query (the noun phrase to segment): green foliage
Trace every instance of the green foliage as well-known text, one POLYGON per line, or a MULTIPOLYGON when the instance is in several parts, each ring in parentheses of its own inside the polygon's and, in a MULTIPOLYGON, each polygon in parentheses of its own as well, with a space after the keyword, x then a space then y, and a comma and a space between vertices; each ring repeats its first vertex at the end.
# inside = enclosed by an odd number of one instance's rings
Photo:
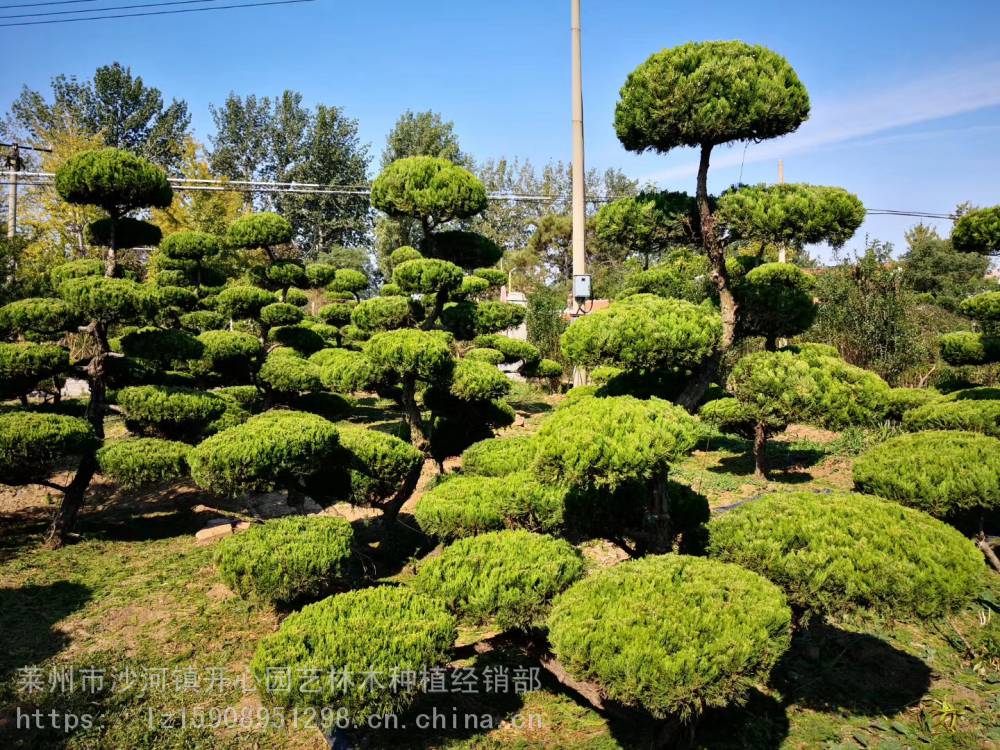
POLYGON ((955 250, 950 239, 942 239, 934 228, 919 224, 905 235, 910 249, 900 258, 903 274, 903 283, 914 292, 930 295, 933 302, 950 310, 955 310, 963 299, 987 288, 986 274, 990 264, 988 257, 972 253, 962 253, 955 250))
POLYGON ((166 257, 174 260, 203 261, 213 258, 222 252, 222 244, 220 239, 214 235, 196 231, 181 231, 170 234, 159 243, 159 251, 166 257))
POLYGON ((959 309, 962 314, 981 322, 1000 322, 1000 290, 991 292, 985 292, 963 300, 959 309))
POLYGON ((332 283, 336 277, 337 267, 328 263, 312 263, 305 267, 306 277, 310 287, 315 288, 320 288, 325 287, 332 283))
POLYGON ((888 395, 888 407, 886 418, 895 422, 901 421, 905 413, 910 410, 941 399, 941 394, 933 389, 925 388, 900 388, 891 388, 888 395))
POLYGON ((508 280, 507 273, 499 269, 493 268, 478 268, 473 271, 473 275, 486 280, 489 284, 490 288, 497 288, 506 284, 508 280))
POLYGON ((789 646, 791 613, 780 589, 749 570, 712 560, 665 554, 623 563, 581 580, 556 599, 548 620, 549 638, 556 656, 573 676, 597 683, 610 699, 645 710, 657 718, 676 717, 686 721, 697 717, 707 708, 742 702, 753 687, 766 681, 770 671, 789 646))
POLYGON ((480 361, 465 359, 460 359, 454 368, 450 390, 451 394, 457 398, 465 401, 488 400, 494 400, 506 395, 510 392, 510 380, 493 365, 480 361))
POLYGON ((394 268, 392 281, 407 293, 431 294, 441 292, 449 292, 458 289, 462 283, 463 275, 461 268, 454 264, 447 261, 436 259, 417 259, 404 262, 394 268))
POLYGON ((1000 506, 1000 440, 982 435, 947 431, 929 431, 899 436, 888 440, 864 454, 853 465, 854 486, 861 492, 880 496, 926 512, 938 518, 954 517, 959 512, 971 510, 987 511, 1000 506))
POLYGON ((268 340, 294 350, 302 355, 307 356, 321 350, 327 346, 327 342, 319 333, 304 325, 289 325, 272 328, 268 333, 268 340))
MULTIPOLYGON (((515 328, 525 321, 526 310, 523 306, 515 304, 496 301, 484 301, 476 303, 465 303, 471 313, 467 325, 461 328, 463 335, 456 331, 456 336, 461 339, 471 339, 480 334, 491 334, 500 332, 511 328, 515 328)), ((449 308, 446 307, 442 316, 445 325, 454 331, 455 327, 449 319, 449 308)), ((450 309, 454 310, 462 307, 460 305, 450 309)))
POLYGON ((698 432, 695 421, 682 408, 657 399, 645 401, 626 396, 613 398, 585 399, 555 412, 546 419, 537 434, 535 470, 543 481, 583 488, 613 491, 627 485, 665 478, 671 463, 695 447, 698 432))
POLYGON ((459 540, 445 548, 442 555, 424 562, 414 580, 414 590, 440 600, 463 621, 476 625, 491 623, 501 629, 526 628, 546 614, 552 599, 583 574, 584 562, 579 552, 567 542, 521 530, 504 530, 459 540))
POLYGON ((418 250, 410 246, 405 246, 395 249, 388 257, 388 263, 391 270, 405 262, 411 260, 420 259, 424 257, 418 250))
POLYGON ((975 400, 995 400, 1000 401, 1000 388, 996 387, 973 387, 953 391, 943 398, 943 400, 950 401, 975 400))
POLYGON ((135 209, 149 207, 165 208, 171 204, 172 190, 162 169, 131 153, 113 148, 105 148, 81 153, 68 159, 57 171, 55 179, 56 190, 62 199, 69 203, 100 206, 115 218, 135 209))
POLYGON ((397 160, 386 167, 373 183, 371 190, 371 206, 395 218, 413 218, 427 221, 434 226, 456 219, 470 218, 484 210, 487 204, 485 189, 481 181, 470 172, 446 159, 426 156, 415 156, 397 160))
POLYGON ((223 539, 216 547, 214 561, 225 584, 241 596, 273 604, 286 604, 306 596, 315 596, 329 590, 334 582, 346 574, 353 540, 353 529, 346 519, 321 516, 280 518, 251 526, 247 531, 223 539))
POLYGON ((423 466, 424 455, 409 443, 381 431, 351 426, 340 429, 340 444, 345 455, 339 472, 335 475, 343 485, 332 493, 336 496, 341 497, 358 506, 368 506, 377 505, 393 498, 404 486, 409 478, 423 466))
POLYGON ((262 324, 269 327, 274 326, 285 326, 294 325, 300 322, 304 316, 301 310, 296 306, 286 303, 273 303, 261 308, 259 315, 262 324))
MULTIPOLYGON (((822 396, 819 392, 814 370, 803 357, 786 352, 758 352, 743 357, 733 369, 728 381, 728 388, 745 411, 745 415, 755 422, 764 422, 773 427, 783 426, 797 419, 807 421, 811 415, 821 419, 825 415, 818 403, 822 396)), ((711 415, 713 408, 709 402, 707 406, 711 415)), ((715 410, 726 407, 715 406, 715 410)))
POLYGON ((67 350, 55 345, 20 342, 18 343, 0 343, 0 399, 29 393, 42 380, 65 371, 69 369, 69 354, 67 350))
POLYGON ((413 378, 427 382, 435 382, 447 378, 453 368, 453 360, 448 346, 441 338, 433 333, 411 329, 401 329, 376 334, 366 344, 364 350, 376 373, 396 378, 413 378))
POLYGON ((404 328, 412 325, 411 304, 408 298, 401 296, 383 296, 360 301, 350 314, 350 319, 353 324, 362 330, 374 332, 404 328))
POLYGON ((174 329, 164 329, 152 327, 147 327, 128 332, 120 338, 121 349, 126 356, 150 360, 166 366, 175 361, 201 358, 204 354, 205 346, 199 339, 189 333, 174 329))
POLYGON ((745 335, 759 335, 765 337, 772 348, 776 339, 780 337, 790 337, 804 332, 814 323, 817 310, 813 298, 814 282, 802 270, 790 263, 766 263, 751 270, 736 286, 736 293, 740 308, 739 325, 745 335))
POLYGON ((226 401, 214 393, 189 388, 151 385, 123 387, 117 394, 117 402, 124 415, 126 424, 130 430, 141 434, 152 431, 167 437, 184 440, 194 438, 202 434, 210 423, 222 415, 226 408, 226 401))
POLYGON ((246 215, 233 222, 228 229, 226 238, 229 245, 236 248, 249 249, 269 248, 290 242, 293 234, 292 226, 285 218, 277 214, 268 212, 263 212, 246 215))
POLYGON ((292 394, 322 390, 322 385, 319 367, 304 358, 286 353, 281 349, 276 349, 269 354, 261 367, 258 375, 261 382, 270 390, 283 394, 292 394))
POLYGON ((994 207, 979 209, 968 212, 957 221, 953 229, 951 238, 955 249, 960 252, 969 252, 988 255, 1000 255, 1000 205, 994 207))
POLYGON ((0 307, 0 331, 12 334, 36 334, 46 336, 52 336, 67 330, 71 327, 75 317, 69 305, 61 299, 33 297, 14 301, 0 307))
POLYGON ((84 236, 87 244, 95 246, 123 249, 158 245, 162 237, 162 233, 159 227, 148 222, 128 217, 124 217, 116 219, 107 218, 94 221, 86 226, 84 236))
POLYGON ((800 184, 759 184, 728 191, 719 198, 718 217, 728 228, 735 239, 778 244, 800 249, 805 245, 825 242, 839 248, 852 237, 865 219, 865 208, 856 196, 841 188, 800 184))
POLYGON ((842 429, 848 426, 875 425, 884 420, 888 410, 890 388, 878 375, 835 358, 803 352, 801 356, 809 362, 812 376, 817 383, 818 395, 810 419, 820 426, 834 430, 842 429))
POLYGON ((476 337, 474 343, 476 347, 494 349, 503 355, 505 363, 523 362, 525 367, 531 368, 541 360, 541 354, 537 347, 530 343, 498 334, 484 334, 476 337))
POLYGON ((132 489, 161 483, 177 479, 187 474, 187 456, 191 448, 184 443, 153 438, 130 438, 106 443, 97 453, 100 471, 121 486, 132 489))
POLYGON ((325 305, 317 310, 317 316, 328 324, 339 327, 343 326, 351 322, 354 303, 337 302, 331 304, 325 305))
POLYGON ((475 443, 462 453, 462 473, 470 475, 493 477, 501 477, 521 471, 526 467, 532 465, 536 453, 535 443, 529 435, 501 438, 492 438, 475 443))
POLYGON ((695 367, 714 352, 720 340, 722 328, 718 313, 708 306, 699 306, 679 299, 665 299, 646 294, 632 296, 614 303, 607 308, 576 319, 561 337, 562 353, 574 364, 589 366, 611 364, 627 370, 695 367))
POLYGON ((249 372, 262 351, 259 340, 250 334, 232 331, 218 330, 205 331, 197 337, 203 346, 202 363, 211 371, 231 377, 249 377, 249 372))
POLYGON ((393 685, 388 676, 392 674, 418 673, 448 661, 449 650, 457 635, 454 620, 441 603, 403 587, 382 586, 333 596, 308 606, 284 620, 278 632, 262 638, 252 661, 251 668, 266 699, 281 705, 320 709, 335 705, 342 709, 350 722, 367 722, 369 717, 400 713, 416 698, 417 686, 393 685), (371 685, 360 679, 337 681, 330 679, 314 681, 319 692, 304 684, 310 669, 326 674, 378 674, 384 677, 371 685), (292 683, 269 691, 268 670, 289 670, 292 683))
POLYGON ((338 392, 347 393, 370 390, 376 380, 376 374, 369 359, 362 353, 345 349, 323 349, 310 356, 309 361, 320 367, 320 379, 326 387, 338 392))
POLYGON ((436 233, 433 237, 433 252, 435 256, 468 270, 491 266, 498 262, 503 257, 503 249, 492 240, 475 232, 459 230, 452 230, 436 233))
POLYGON ((424 533, 447 539, 455 539, 508 528, 526 529, 532 531, 554 531, 563 526, 566 490, 557 486, 541 483, 529 472, 517 472, 500 477, 482 476, 456 476, 437 485, 422 495, 414 510, 414 516, 424 533))
POLYGON ((256 286, 243 285, 228 287, 222 290, 216 298, 216 308, 223 314, 234 319, 257 318, 264 307, 277 302, 277 298, 273 293, 256 286))
POLYGON ((540 379, 554 379, 563 376, 563 368, 560 363, 550 359, 542 359, 533 367, 523 373, 526 377, 540 379))
POLYGON ((85 276, 70 279, 62 283, 58 289, 58 293, 76 313, 87 319, 95 319, 105 324, 134 322, 146 318, 152 311, 152 298, 143 286, 131 280, 93 276, 85 276))
POLYGON ((700 303, 710 297, 712 284, 708 274, 708 259, 702 254, 680 248, 668 254, 658 266, 631 275, 627 278, 624 289, 619 296, 623 298, 633 294, 654 294, 662 297, 683 299, 693 303, 700 303))
POLYGON ((611 254, 622 259, 632 254, 642 255, 648 264, 648 258, 658 256, 672 245, 692 242, 698 238, 700 227, 696 201, 684 192, 644 192, 636 196, 624 197, 602 206, 594 218, 594 233, 599 240, 611 249, 611 254))
POLYGON ((488 348, 474 348, 466 352, 465 359, 483 362, 494 365, 499 365, 505 361, 504 355, 499 350, 488 348))
POLYGON ((0 414, 0 483, 11 485, 27 484, 42 479, 47 479, 49 474, 70 457, 84 454, 97 448, 98 441, 89 423, 85 419, 55 414, 21 411, 0 414))
POLYGON ((933 402, 906 412, 903 418, 903 429, 914 432, 928 430, 957 430, 980 433, 1000 438, 1000 400, 958 400, 933 402))
POLYGON ((213 392, 222 397, 230 400, 247 411, 255 413, 260 411, 263 407, 264 401, 262 394, 255 386, 245 385, 235 385, 216 389, 213 392))
POLYGON ((865 607, 896 616, 936 616, 963 604, 977 592, 982 581, 982 560, 979 551, 957 531, 919 511, 876 498, 848 493, 817 494, 799 492, 768 495, 717 516, 709 524, 709 556, 746 567, 781 585, 794 608, 819 614, 833 614, 865 607))
POLYGON ((783 57, 763 47, 735 41, 689 43, 656 53, 632 72, 622 88, 615 114, 615 131, 626 149, 640 152, 649 149, 664 152, 682 146, 716 145, 735 141, 768 139, 795 131, 808 116, 810 107, 808 94, 792 68, 783 57))
POLYGON ((57 289, 67 280, 88 276, 102 276, 104 272, 104 264, 101 260, 88 258, 71 261, 55 266, 49 273, 52 286, 57 289))
MULTIPOLYGON (((722 432, 736 435, 748 439, 753 438, 755 428, 761 416, 752 405, 743 403, 738 398, 727 397, 712 400, 701 406, 698 413, 703 421, 718 428, 722 432)), ((786 421, 779 419, 775 419, 769 424, 765 415, 766 428, 772 432, 786 426, 786 421)))
POLYGON ((354 269, 346 268, 337 269, 334 280, 329 286, 330 290, 338 292, 345 292, 355 294, 359 293, 367 288, 369 284, 367 277, 361 272, 354 269))
POLYGON ((330 421, 316 415, 287 411, 271 411, 253 417, 243 424, 224 430, 206 439, 194 448, 189 457, 192 478, 200 486, 211 491, 232 495, 253 491, 268 491, 278 487, 296 486, 334 467, 339 444, 337 429, 330 421))
POLYGON ((1000 337, 965 331, 942 334, 938 341, 942 358, 949 364, 955 366, 983 364, 1000 360, 1000 337))

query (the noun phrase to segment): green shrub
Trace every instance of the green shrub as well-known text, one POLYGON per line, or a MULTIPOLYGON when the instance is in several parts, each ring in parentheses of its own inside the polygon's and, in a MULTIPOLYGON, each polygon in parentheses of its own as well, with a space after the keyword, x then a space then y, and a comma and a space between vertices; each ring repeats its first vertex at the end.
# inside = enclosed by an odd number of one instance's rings
POLYGON ((124 415, 127 426, 130 430, 141 434, 150 431, 178 439, 191 439, 203 433, 208 424, 222 415, 226 408, 226 401, 214 393, 190 388, 153 385, 123 387, 117 394, 117 402, 124 415))
POLYGON ((122 217, 117 219, 108 218, 98 219, 91 222, 84 229, 84 239, 88 245, 103 247, 112 247, 112 241, 117 249, 124 249, 158 245, 162 238, 162 230, 157 226, 145 221, 129 217, 122 217))
POLYGON ((357 270, 348 268, 341 268, 336 271, 334 280, 329 286, 330 290, 340 292, 350 293, 355 295, 361 292, 367 288, 369 284, 367 277, 361 272, 357 270))
POLYGON ((19 411, 0 414, 0 483, 14 485, 25 484, 40 478, 45 478, 63 461, 72 456, 80 455, 96 448, 98 441, 89 423, 85 419, 55 414, 19 411))
POLYGON ((769 495, 715 517, 709 524, 709 556, 746 567, 783 586, 792 605, 801 611, 825 614, 868 608, 894 615, 935 616, 959 606, 975 594, 982 582, 982 557, 975 546, 954 529, 920 511, 872 497, 847 493, 816 494, 798 492, 769 495))
POLYGON ((331 422, 316 415, 286 411, 272 411, 252 417, 243 424, 224 430, 206 439, 194 448, 189 457, 192 477, 200 487, 224 494, 235 495, 250 491, 268 491, 280 487, 298 486, 334 466, 339 443, 337 429, 331 422))
POLYGON ((900 422, 906 412, 932 402, 941 400, 942 396, 938 391, 927 388, 909 388, 900 387, 890 389, 888 396, 888 410, 885 418, 895 422, 900 422))
POLYGON ((208 331, 222 329, 226 324, 225 318, 219 313, 209 310, 199 310, 181 315, 179 321, 181 325, 185 330, 198 334, 208 331))
POLYGON ((373 332, 384 331, 406 327, 412 324, 410 300, 402 296, 383 296, 360 301, 350 314, 350 320, 356 326, 364 330, 373 332))
POLYGON ((396 378, 413 377, 428 382, 433 382, 445 378, 451 371, 453 363, 448 345, 438 336, 431 332, 409 329, 401 329, 376 334, 366 343, 365 352, 375 371, 396 378))
POLYGON ((164 329, 152 327, 147 327, 131 331, 120 338, 121 348, 126 356, 149 360, 167 366, 173 362, 200 358, 204 355, 205 346, 199 339, 186 332, 174 329, 164 329))
POLYGON ((394 269, 397 266, 407 261, 412 260, 420 259, 424 257, 418 250, 410 246, 402 246, 390 253, 388 260, 390 267, 394 269))
POLYGON ((336 580, 346 575, 351 555, 353 529, 346 519, 323 516, 287 517, 252 526, 247 531, 223 539, 216 548, 214 559, 225 585, 244 598, 253 598, 273 604, 287 604, 304 597, 316 596, 329 591, 336 580))
POLYGON ((227 231, 227 241, 233 247, 250 249, 257 248, 266 248, 287 243, 291 241, 293 234, 292 225, 284 218, 274 213, 262 212, 243 216, 232 223, 227 231))
POLYGON ((255 318, 259 316, 262 309, 277 302, 277 297, 273 293, 259 287, 250 285, 228 286, 218 294, 216 300, 216 307, 219 312, 228 317, 235 319, 255 318))
POLYGON ((489 364, 496 365, 503 363, 505 359, 503 354, 497 350, 483 347, 484 348, 474 348, 466 352, 464 359, 485 362, 489 364))
POLYGON ((561 527, 564 515, 566 491, 560 487, 542 484, 526 471, 499 477, 475 476, 456 476, 435 486, 421 497, 414 510, 414 516, 424 533, 447 539, 459 538, 507 528, 516 528, 537 531, 554 531, 561 527))
POLYGON ((462 283, 463 275, 461 268, 444 260, 426 258, 407 261, 394 268, 392 280, 397 285, 405 292, 410 293, 431 294, 443 291, 452 291, 458 289, 462 283))
MULTIPOLYGON (((717 428, 724 433, 733 434, 750 440, 753 436, 757 421, 752 409, 735 398, 730 397, 711 400, 700 407, 698 414, 703 421, 717 428)), ((782 422, 771 426, 773 430, 785 427, 782 422)))
POLYGON ((322 390, 322 383, 320 377, 320 369, 315 365, 302 357, 287 353, 282 349, 275 349, 270 353, 259 371, 259 378, 270 390, 284 394, 292 394, 322 390))
POLYGON ((521 471, 532 465, 536 450, 534 441, 529 435, 504 438, 492 438, 478 442, 466 449, 462 454, 462 470, 464 474, 491 477, 501 477, 521 471))
POLYGON ((304 317, 302 311, 297 307, 291 304, 285 303, 272 303, 262 308, 259 314, 261 323, 266 326, 287 326, 294 325, 300 322, 304 317))
POLYGON ((164 208, 170 205, 172 198, 172 191, 165 173, 161 168, 130 152, 108 147, 78 153, 63 163, 57 171, 55 178, 56 191, 63 200, 75 204, 87 204, 99 206, 110 214, 119 216, 135 208, 146 207, 164 208))
POLYGON ((453 372, 450 393, 457 398, 467 401, 499 399, 510 392, 511 384, 509 379, 493 365, 475 360, 463 359, 458 361, 453 372))
POLYGON ((167 258, 178 260, 199 261, 207 259, 217 255, 222 251, 222 244, 220 238, 211 234, 195 231, 180 231, 166 236, 159 244, 159 251, 167 258))
POLYGON ((541 357, 540 351, 531 343, 515 339, 498 334, 484 334, 476 337, 474 341, 476 347, 493 349, 501 352, 506 363, 514 363, 521 360, 527 368, 539 363, 541 357))
POLYGON ((305 267, 306 276, 310 287, 317 288, 326 287, 335 279, 337 270, 336 266, 326 263, 311 263, 305 267))
POLYGON ((368 390, 373 386, 375 374, 371 363, 365 355, 359 352, 345 349, 323 349, 310 356, 309 361, 319 367, 320 378, 324 386, 338 392, 351 393, 368 390))
POLYGON ((34 297, 17 300, 0 307, 0 331, 19 334, 34 333, 44 335, 54 335, 69 329, 75 318, 73 311, 65 301, 57 298, 44 298, 34 297))
POLYGON ((243 379, 248 377, 254 363, 261 353, 261 346, 259 340, 250 334, 234 331, 212 330, 201 333, 198 338, 204 348, 201 361, 205 368, 221 375, 243 379))
POLYGON ((962 511, 1000 509, 1000 440, 988 436, 962 432, 929 431, 899 436, 888 440, 863 455, 853 465, 854 486, 861 492, 880 496, 926 512, 938 518, 949 518, 962 511))
POLYGON ((688 721, 709 708, 742 702, 753 686, 765 682, 772 668, 789 646, 791 612, 780 589, 759 576, 737 566, 695 557, 664 555, 627 562, 599 572, 575 584, 556 599, 548 619, 549 639, 558 659, 574 677, 597 683, 610 699, 642 709, 659 718, 675 716, 688 721))
POLYGON ((902 426, 908 431, 939 430, 961 430, 981 433, 995 437, 1000 437, 1000 401, 984 400, 958 400, 933 402, 905 413, 902 426))
POLYGON ((963 300, 960 305, 960 312, 968 317, 981 322, 1000 322, 1000 291, 993 291, 981 293, 963 300))
POLYGON ((147 318, 152 311, 153 301, 147 289, 133 281, 125 279, 90 276, 85 276, 64 281, 58 288, 59 296, 65 300, 76 313, 87 319, 95 319, 105 324, 133 322, 147 318))
POLYGON ((848 364, 839 359, 821 356, 812 358, 804 354, 809 360, 818 389, 818 397, 813 408, 813 421, 827 429, 838 430, 857 425, 876 425, 884 420, 888 410, 890 389, 887 383, 874 373, 848 364))
POLYGON ((489 291, 490 285, 487 280, 477 276, 471 276, 467 275, 463 277, 462 283, 455 294, 465 297, 475 297, 489 291))
POLYGON ((422 453, 407 442, 381 431, 352 426, 340 428, 340 443, 344 456, 333 479, 327 476, 327 480, 335 484, 339 478, 341 485, 332 493, 358 506, 377 506, 394 497, 423 465, 424 457, 422 453))
POLYGON ((293 396, 286 401, 289 408, 319 415, 329 420, 334 421, 345 418, 354 406, 353 400, 340 394, 325 392, 307 392, 293 396))
POLYGON ((491 623, 502 629, 525 628, 546 614, 552 598, 583 575, 584 562, 579 552, 566 541, 518 530, 508 530, 489 533, 457 541, 445 548, 441 555, 422 564, 414 581, 416 591, 444 601, 449 610, 466 622, 477 625, 491 623))
POLYGON ((744 335, 762 335, 773 349, 776 338, 794 336, 804 332, 812 325, 816 317, 817 307, 814 301, 813 289, 815 285, 811 277, 792 263, 765 263, 748 272, 735 287, 740 306, 740 325, 744 335))
POLYGON ((1000 359, 1000 337, 965 331, 942 334, 938 340, 942 358, 949 364, 955 366, 982 364, 1000 359))
POLYGON ((353 303, 337 302, 331 304, 325 305, 317 310, 317 316, 328 324, 338 327, 344 326, 351 322, 352 318, 353 303))
POLYGON ((7 398, 28 393, 42 380, 63 372, 69 368, 69 354, 66 349, 52 344, 20 343, 0 343, 0 398, 7 398))
POLYGON ((95 258, 86 258, 72 261, 53 267, 49 273, 52 286, 57 289, 67 280, 89 276, 103 276, 105 270, 103 261, 95 258))
POLYGON ((655 399, 644 401, 626 397, 586 399, 555 412, 547 418, 537 434, 535 469, 542 480, 575 487, 613 491, 628 484, 665 478, 672 462, 694 448, 698 434, 695 420, 680 407, 655 399))
POLYGON ((326 347, 327 343, 321 335, 308 327, 300 325, 290 325, 273 328, 268 332, 268 340, 282 346, 293 349, 306 356, 310 355, 326 347))
POLYGON ((985 400, 990 401, 1000 401, 1000 388, 994 387, 972 387, 953 391, 942 398, 945 401, 962 401, 966 400, 979 401, 985 400))
POLYGON ((264 407, 264 400, 262 394, 255 386, 243 385, 236 385, 215 389, 213 392, 222 397, 232 401, 242 408, 249 412, 257 413, 264 407))
POLYGON ((120 485, 127 488, 138 488, 174 480, 187 474, 187 456, 191 447, 184 443, 153 438, 132 438, 106 443, 97 453, 100 471, 120 485))
POLYGON ((437 232, 433 238, 434 253, 438 257, 451 262, 466 269, 472 269, 479 267, 491 266, 498 262, 503 255, 503 249, 492 240, 475 232, 455 230, 437 232))
POLYGON ((389 675, 418 673, 444 663, 457 634, 454 620, 441 603, 402 587, 381 586, 333 596, 306 607, 285 619, 278 631, 261 639, 251 664, 251 669, 265 699, 280 705, 320 709, 336 706, 343 709, 350 722, 367 722, 370 717, 399 713, 405 710, 416 697, 418 685, 394 684, 389 675), (270 672, 288 670, 291 681, 269 689, 274 681, 267 678, 270 672), (310 679, 310 671, 324 675, 351 675, 350 680, 310 679), (381 676, 374 684, 365 684, 366 673, 381 676), (307 680, 314 687, 302 686, 307 680))
POLYGON ((414 156, 397 160, 386 167, 374 181, 371 190, 371 206, 394 217, 426 218, 440 224, 456 219, 468 218, 482 212, 487 204, 486 191, 482 182, 468 170, 444 158, 425 156, 414 156))
POLYGON ((990 255, 1000 255, 1000 206, 971 210, 963 215, 956 223, 953 229, 951 238, 954 248, 960 252, 971 252, 990 255))

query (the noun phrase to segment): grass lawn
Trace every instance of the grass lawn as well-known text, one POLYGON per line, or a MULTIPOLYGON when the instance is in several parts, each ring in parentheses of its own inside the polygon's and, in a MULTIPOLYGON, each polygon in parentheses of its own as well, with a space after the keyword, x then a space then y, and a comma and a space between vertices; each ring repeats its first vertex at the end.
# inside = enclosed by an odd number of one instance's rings
MULTIPOLYGON (((261 705, 251 686, 239 684, 259 637, 276 629, 283 614, 241 600, 222 585, 212 565, 212 546, 199 546, 192 535, 212 516, 237 509, 187 487, 145 496, 115 497, 100 486, 81 523, 82 541, 55 552, 38 547, 49 512, 45 493, 23 488, 0 497, 0 635, 0 748, 327 748, 327 744, 313 726, 235 729, 237 715, 254 718, 261 705), (92 717, 89 729, 16 729, 16 720, 37 711, 92 717)), ((861 616, 816 626, 792 647, 767 685, 759 685, 746 704, 707 716, 697 732, 696 748, 1000 748, 1000 664, 977 661, 970 646, 992 608, 1000 609, 1000 577, 995 576, 978 601, 948 619, 920 624, 861 616)), ((477 715, 477 726, 435 731, 399 730, 372 734, 370 748, 574 748, 585 749, 640 748, 635 722, 608 721, 544 676, 540 688, 521 694, 425 695, 412 714, 477 715)), ((706 495, 715 509, 785 488, 825 490, 850 488, 851 459, 868 436, 793 429, 773 441, 771 481, 756 480, 742 440, 712 438, 675 471, 674 477, 706 495)), ((489 652, 473 654, 452 666, 529 666, 525 656, 501 645, 489 652)), ((552 401, 526 392, 518 406, 525 419, 516 429, 531 430, 552 401)), ((364 422, 391 430, 395 420, 373 403, 361 413, 364 422)), ((588 543, 586 552, 593 564, 608 564, 618 557, 602 543, 588 543)), ((373 568, 372 576, 406 575, 406 566, 373 568)), ((481 633, 463 633, 463 641, 474 642, 481 633)))

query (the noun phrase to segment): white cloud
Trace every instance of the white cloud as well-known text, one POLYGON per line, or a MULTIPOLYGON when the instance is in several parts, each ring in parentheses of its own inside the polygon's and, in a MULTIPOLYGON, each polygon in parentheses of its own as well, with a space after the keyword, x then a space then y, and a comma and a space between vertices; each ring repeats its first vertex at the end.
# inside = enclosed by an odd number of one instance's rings
MULTIPOLYGON (((721 152, 712 160, 715 168, 737 167, 741 164, 772 160, 792 154, 805 152, 898 128, 1000 105, 1000 60, 992 62, 976 64, 915 79, 905 83, 862 93, 842 101, 814 101, 811 118, 792 135, 759 144, 750 143, 744 158, 742 146, 721 152)), ((694 175, 697 171, 697 161, 687 163, 645 175, 641 180, 658 181, 694 175)))

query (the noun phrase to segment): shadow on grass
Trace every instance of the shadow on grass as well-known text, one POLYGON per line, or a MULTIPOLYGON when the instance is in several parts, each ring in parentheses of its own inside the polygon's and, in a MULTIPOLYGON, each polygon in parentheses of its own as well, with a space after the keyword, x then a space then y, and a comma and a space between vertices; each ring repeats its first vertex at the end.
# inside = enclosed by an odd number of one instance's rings
POLYGON ((91 599, 92 591, 90 587, 70 581, 58 581, 48 585, 33 585, 0 589, 0 631, 3 635, 4 646, 0 653, 0 681, 11 679, 19 668, 37 664, 59 653, 67 645, 68 637, 54 628, 56 623, 83 607, 91 599))
MULTIPOLYGON (((768 480, 778 483, 798 484, 811 481, 814 477, 809 472, 801 470, 814 466, 826 457, 827 453, 821 449, 807 448, 790 448, 781 443, 767 445, 768 480)), ((752 476, 755 469, 752 454, 748 451, 740 455, 721 457, 717 464, 708 468, 709 472, 742 476, 752 476)))
POLYGON ((845 631, 824 623, 818 623, 796 636, 791 648, 778 664, 770 682, 784 697, 786 703, 800 705, 814 710, 846 713, 857 715, 894 715, 919 702, 927 692, 931 683, 932 671, 923 661, 896 648, 875 636, 845 631))

